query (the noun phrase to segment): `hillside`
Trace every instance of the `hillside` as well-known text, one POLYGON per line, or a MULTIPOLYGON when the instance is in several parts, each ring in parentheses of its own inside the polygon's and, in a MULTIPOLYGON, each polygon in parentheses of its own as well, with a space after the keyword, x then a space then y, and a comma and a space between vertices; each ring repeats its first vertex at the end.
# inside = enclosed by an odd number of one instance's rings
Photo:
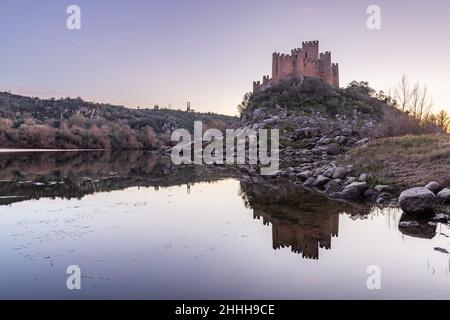
POLYGON ((352 82, 346 89, 333 87, 317 79, 309 79, 302 82, 294 80, 284 82, 260 92, 246 96, 240 108, 241 119, 240 125, 249 128, 274 128, 280 130, 280 170, 278 174, 291 180, 297 184, 323 191, 332 198, 348 200, 364 199, 383 203, 394 198, 395 193, 405 187, 424 185, 431 181, 437 181, 447 186, 450 182, 448 171, 449 156, 448 149, 449 137, 438 123, 415 118, 408 113, 400 111, 393 100, 382 93, 377 93, 364 82, 352 82))
POLYGON ((224 129, 235 123, 237 119, 233 117, 209 113, 201 113, 162 109, 132 109, 120 106, 87 102, 79 98, 75 99, 43 99, 21 96, 2 92, 0 96, 0 148, 53 148, 66 149, 75 148, 98 149, 157 149, 162 146, 170 143, 170 135, 173 130, 179 128, 185 128, 192 132, 194 121, 202 121, 205 126, 224 129))

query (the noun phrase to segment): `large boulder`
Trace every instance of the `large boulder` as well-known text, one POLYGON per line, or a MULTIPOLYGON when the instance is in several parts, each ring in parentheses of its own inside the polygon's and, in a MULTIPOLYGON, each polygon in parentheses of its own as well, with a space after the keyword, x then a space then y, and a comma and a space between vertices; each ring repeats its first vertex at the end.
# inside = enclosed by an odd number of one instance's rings
POLYGON ((357 200, 362 198, 364 194, 367 189, 367 183, 363 182, 355 182, 345 186, 345 187, 341 192, 333 193, 331 196, 334 198, 348 200, 357 200))
POLYGON ((444 187, 444 186, 437 182, 432 181, 424 187, 428 189, 436 195, 445 188, 444 187))
POLYGON ((450 189, 446 188, 445 188, 437 194, 437 197, 440 203, 443 204, 450 204, 450 189))
POLYGON ((433 192, 427 188, 423 187, 418 187, 403 191, 399 198, 399 204, 402 210, 407 214, 433 214, 435 211, 437 203, 437 199, 433 192))
POLYGON ((333 179, 343 179, 347 174, 347 169, 344 167, 336 167, 336 168, 332 176, 333 179))

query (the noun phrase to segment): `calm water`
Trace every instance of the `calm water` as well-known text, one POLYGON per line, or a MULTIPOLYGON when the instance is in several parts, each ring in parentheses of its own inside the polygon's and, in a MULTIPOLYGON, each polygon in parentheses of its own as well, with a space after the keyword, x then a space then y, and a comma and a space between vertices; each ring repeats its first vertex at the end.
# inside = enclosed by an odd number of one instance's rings
POLYGON ((450 251, 450 230, 446 224, 431 225, 425 222, 418 228, 399 230, 400 212, 396 209, 379 209, 332 202, 321 196, 281 182, 270 184, 254 183, 234 172, 197 167, 173 168, 168 161, 151 154, 137 153, 76 153, 0 154, 0 298, 46 298, 77 299, 82 298, 207 299, 394 298, 450 298, 449 255, 435 250, 441 248, 450 251), (83 273, 81 291, 66 290, 66 268, 70 265, 79 265, 83 273), (367 290, 367 268, 372 265, 380 266, 382 290, 367 290))

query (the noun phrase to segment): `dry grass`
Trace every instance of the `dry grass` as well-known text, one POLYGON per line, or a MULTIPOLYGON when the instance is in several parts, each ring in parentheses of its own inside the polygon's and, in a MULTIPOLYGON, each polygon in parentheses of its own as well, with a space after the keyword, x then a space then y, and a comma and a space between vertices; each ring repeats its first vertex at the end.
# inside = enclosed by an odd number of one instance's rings
POLYGON ((450 187, 450 135, 409 135, 407 136, 378 139, 366 146, 360 147, 350 151, 351 158, 348 162, 355 165, 355 174, 364 172, 371 175, 372 184, 383 183, 393 184, 401 188, 426 185, 429 181, 437 181, 449 187, 450 187))

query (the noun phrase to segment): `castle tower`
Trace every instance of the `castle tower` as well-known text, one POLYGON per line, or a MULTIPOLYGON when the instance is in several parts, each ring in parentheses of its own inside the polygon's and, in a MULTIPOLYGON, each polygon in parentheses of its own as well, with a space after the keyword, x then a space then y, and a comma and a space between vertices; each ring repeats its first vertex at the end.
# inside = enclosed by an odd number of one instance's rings
POLYGON ((322 53, 320 55, 319 62, 319 66, 320 78, 324 81, 330 84, 332 84, 333 80, 332 66, 331 57, 331 52, 326 51, 328 52, 322 53))
POLYGON ((306 61, 308 59, 312 59, 316 60, 319 59, 319 41, 308 41, 302 43, 302 52, 304 53, 304 57, 306 61))
POLYGON ((336 87, 338 87, 340 86, 339 71, 339 67, 338 63, 333 63, 332 66, 332 85, 336 87))

